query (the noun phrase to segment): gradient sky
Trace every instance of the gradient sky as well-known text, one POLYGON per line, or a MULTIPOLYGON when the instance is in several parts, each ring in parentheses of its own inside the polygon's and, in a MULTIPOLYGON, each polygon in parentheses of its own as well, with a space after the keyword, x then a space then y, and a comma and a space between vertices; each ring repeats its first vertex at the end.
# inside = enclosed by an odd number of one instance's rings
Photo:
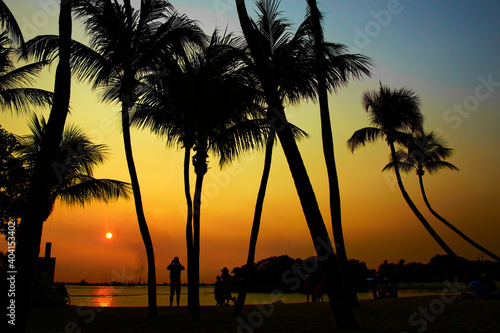
MULTIPOLYGON (((376 64, 372 78, 353 83, 330 97, 336 156, 341 189, 343 223, 348 256, 366 262, 370 268, 375 268, 386 259, 393 263, 399 260, 427 262, 434 254, 444 254, 405 203, 392 174, 380 172, 388 161, 389 149, 383 140, 350 154, 345 143, 355 130, 368 126, 368 119, 361 106, 361 94, 368 89, 377 89, 379 81, 394 88, 408 86, 421 97, 426 131, 436 131, 445 137, 454 154, 448 161, 460 168, 460 172, 444 171, 437 175, 424 177, 428 197, 436 210, 466 234, 496 254, 500 253, 498 207, 499 169, 500 79, 500 20, 500 3, 496 1, 364 0, 324 1, 318 5, 325 14, 326 40, 347 44, 351 51, 372 57, 376 64)), ((145 255, 132 200, 106 204, 94 204, 85 208, 57 206, 44 226, 41 250, 43 256, 44 242, 52 242, 52 255, 57 258, 55 280, 99 282, 103 279, 114 280, 121 276, 146 278, 145 255), (110 241, 104 237, 107 231, 115 235, 110 241)), ((210 284, 224 266, 231 268, 245 264, 255 202, 263 166, 263 152, 255 152, 220 170, 215 159, 211 157, 209 171, 205 178, 201 226, 201 280, 210 284)), ((165 148, 164 141, 146 132, 134 130, 132 140, 146 214, 155 249, 158 283, 168 282, 168 273, 165 268, 175 255, 186 263, 185 233, 185 208, 182 177, 182 151, 165 148)), ((256 255, 256 260, 284 254, 304 259, 315 254, 294 186, 282 150, 280 146, 275 151, 256 255)), ((74 83, 72 91, 72 112, 67 121, 82 126, 95 142, 109 144, 111 155, 108 162, 98 169, 96 176, 129 181, 123 150, 117 105, 103 105, 87 85, 74 83)), ((328 204, 328 191, 322 150, 318 106, 312 103, 287 108, 289 120, 309 133, 311 137, 299 144, 327 226, 331 232, 328 204)), ((172 0, 177 10, 199 21, 205 31, 210 34, 216 27, 240 33, 234 0, 172 0)), ((57 34, 57 1, 6 0, 28 39, 40 34, 57 34)), ((417 176, 413 173, 403 178, 407 191, 435 229, 458 255, 477 260, 479 252, 443 226, 427 212, 419 191, 417 176)), ((297 26, 305 16, 306 0, 282 0, 281 11, 297 26)), ((0 125, 17 134, 27 134, 27 117, 1 113, 0 125)), ((55 67, 43 75, 36 85, 52 91, 55 67)), ((85 38, 79 25, 74 25, 74 38, 84 42, 85 38)), ((254 9, 253 2, 246 1, 251 14, 254 9)), ((6 250, 6 243, 1 239, 0 250, 6 250)))

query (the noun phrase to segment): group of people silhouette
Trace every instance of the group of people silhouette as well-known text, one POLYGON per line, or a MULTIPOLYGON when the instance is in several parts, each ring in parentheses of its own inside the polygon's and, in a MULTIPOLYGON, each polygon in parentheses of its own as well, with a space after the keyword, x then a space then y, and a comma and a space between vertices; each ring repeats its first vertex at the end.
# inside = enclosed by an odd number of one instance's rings
MULTIPOLYGON (((235 301, 235 297, 232 297, 230 286, 230 280, 231 276, 227 267, 224 267, 221 271, 221 275, 217 275, 214 290, 216 305, 230 305, 230 301, 235 301)), ((181 273, 185 268, 180 262, 178 257, 174 257, 173 261, 166 267, 170 272, 170 308, 173 305, 174 295, 176 296, 176 304, 178 307, 180 302, 181 284, 181 273)))
POLYGON ((304 283, 304 287, 306 294, 306 300, 307 304, 309 301, 310 295, 311 297, 311 301, 314 302, 323 302, 323 286, 321 282, 317 281, 314 275, 310 273, 308 273, 304 283))
POLYGON ((230 274, 228 269, 225 266, 221 271, 221 275, 217 275, 214 288, 214 292, 216 303, 216 305, 230 305, 229 301, 235 301, 235 298, 232 296, 230 288, 230 274))

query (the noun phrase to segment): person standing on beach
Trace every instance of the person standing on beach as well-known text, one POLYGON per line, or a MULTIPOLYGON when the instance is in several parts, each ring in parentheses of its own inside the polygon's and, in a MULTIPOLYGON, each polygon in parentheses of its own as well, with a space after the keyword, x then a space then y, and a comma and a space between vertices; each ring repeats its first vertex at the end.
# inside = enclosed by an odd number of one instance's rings
POLYGON ((181 271, 185 269, 180 263, 178 257, 175 257, 167 268, 170 272, 170 307, 172 307, 174 292, 176 295, 177 308, 179 305, 180 300, 181 282, 181 271))
POLYGON ((229 301, 232 300, 231 288, 230 281, 231 276, 227 267, 225 267, 220 271, 222 272, 221 277, 223 290, 224 304, 225 305, 229 305, 229 301))

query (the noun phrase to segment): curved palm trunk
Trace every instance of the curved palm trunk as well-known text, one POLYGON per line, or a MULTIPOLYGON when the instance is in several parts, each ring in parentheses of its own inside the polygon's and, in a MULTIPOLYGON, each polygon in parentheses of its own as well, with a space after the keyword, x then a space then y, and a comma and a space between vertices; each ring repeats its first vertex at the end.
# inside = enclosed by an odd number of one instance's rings
POLYGON ((394 162, 394 167, 398 184, 404 198, 408 205, 428 232, 447 254, 454 258, 458 258, 458 257, 441 238, 430 225, 419 211, 408 195, 403 185, 399 170, 397 163, 397 158, 393 140, 389 138, 388 140, 391 152, 392 159, 394 162))
POLYGON ((17 233, 16 256, 16 267, 10 270, 17 270, 16 279, 16 315, 15 326, 9 324, 9 330, 16 332, 24 332, 28 321, 34 280, 37 264, 44 221, 49 217, 52 205, 51 198, 51 181, 55 174, 51 164, 55 159, 62 136, 68 112, 71 88, 70 48, 72 31, 71 8, 71 1, 63 1, 60 6, 59 29, 59 61, 56 72, 53 104, 45 131, 45 135, 40 153, 30 184, 27 197, 26 211, 22 219, 20 228, 17 233))
POLYGON ((234 316, 240 316, 242 312, 247 293, 248 282, 254 265, 256 247, 260 226, 261 217, 270 171, 272 159, 273 148, 275 137, 275 132, 271 130, 267 141, 263 173, 258 194, 254 215, 251 233, 249 249, 246 267, 243 278, 241 288, 238 294, 238 296, 233 313, 234 316))
POLYGON ((201 207, 201 197, 203 181, 205 175, 207 171, 206 150, 202 147, 198 146, 197 154, 194 157, 194 163, 195 172, 197 176, 195 186, 193 210, 193 235, 192 262, 191 269, 192 275, 190 276, 191 280, 189 283, 193 293, 191 297, 192 304, 191 309, 192 319, 200 319, 199 283, 200 277, 199 265, 200 263, 200 229, 201 207))
POLYGON ((339 185, 334 152, 333 132, 332 131, 328 99, 328 91, 326 83, 326 70, 323 55, 323 31, 321 25, 321 15, 317 7, 316 0, 307 0, 311 12, 316 60, 316 72, 318 83, 318 95, 320 110, 323 150, 327 171, 329 185, 330 201, 330 207, 333 235, 335 243, 335 249, 344 274, 344 279, 346 284, 348 296, 351 303, 355 308, 360 306, 352 281, 348 265, 348 260, 343 233, 341 214, 341 202, 339 185))
POLYGON ((190 157, 191 147, 186 145, 185 149, 184 166, 184 174, 185 192, 187 207, 186 237, 187 251, 187 268, 188 290, 188 313, 191 313, 193 304, 192 297, 194 295, 193 288, 191 272, 192 264, 193 240, 193 205, 190 192, 190 179, 189 175, 190 157))
POLYGON ((277 86, 274 80, 271 66, 258 37, 247 14, 244 0, 235 0, 242 29, 255 62, 259 77, 265 93, 268 106, 268 117, 272 129, 276 130, 291 172, 318 258, 320 270, 324 276, 332 311, 339 329, 344 330, 351 330, 359 327, 353 310, 349 303, 345 290, 345 285, 339 263, 333 249, 309 178, 292 132, 285 117, 283 105, 278 95, 277 86))
MULTIPOLYGON (((136 169, 132 151, 130 131, 129 122, 129 106, 126 102, 122 102, 122 127, 125 153, 133 192, 137 218, 141 235, 145 246, 148 266, 148 312, 150 317, 157 317, 156 275, 155 262, 153 246, 151 238, 144 213, 140 188, 136 169)), ((132 94, 127 95, 132 97, 132 94)))
POLYGON ((424 188, 423 182, 423 178, 422 174, 419 174, 419 180, 420 186, 424 201, 427 207, 432 214, 448 227, 451 229, 466 241, 477 249, 481 251, 489 256, 495 260, 500 262, 500 257, 489 251, 471 239, 450 223, 433 210, 427 198, 424 188))

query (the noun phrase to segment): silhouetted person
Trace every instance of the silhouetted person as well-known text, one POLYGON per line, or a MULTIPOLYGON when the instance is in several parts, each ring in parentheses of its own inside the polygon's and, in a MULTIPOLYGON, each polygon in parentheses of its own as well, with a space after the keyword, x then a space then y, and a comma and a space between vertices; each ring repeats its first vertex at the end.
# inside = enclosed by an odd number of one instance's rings
POLYGON ((307 302, 309 302, 309 297, 311 294, 312 298, 312 302, 314 302, 316 301, 314 293, 314 289, 316 284, 316 281, 314 277, 311 273, 308 272, 305 281, 305 289, 307 302))
POLYGON ((177 306, 179 306, 180 299, 181 285, 181 271, 185 269, 180 263, 178 257, 175 257, 167 268, 170 272, 170 307, 172 306, 174 294, 175 293, 177 297, 176 298, 177 306))
POLYGON ((223 283, 221 279, 221 276, 217 276, 216 279, 216 281, 214 287, 214 291, 216 303, 216 305, 223 305, 225 304, 224 295, 224 288, 223 283))
POLYGON ((229 271, 226 266, 220 271, 222 272, 221 277, 223 289, 223 292, 224 304, 229 305, 229 302, 232 298, 230 287, 230 276, 229 271))
POLYGON ((316 283, 314 290, 314 294, 313 301, 314 299, 318 302, 323 302, 323 287, 322 283, 318 282, 319 283, 316 283))

